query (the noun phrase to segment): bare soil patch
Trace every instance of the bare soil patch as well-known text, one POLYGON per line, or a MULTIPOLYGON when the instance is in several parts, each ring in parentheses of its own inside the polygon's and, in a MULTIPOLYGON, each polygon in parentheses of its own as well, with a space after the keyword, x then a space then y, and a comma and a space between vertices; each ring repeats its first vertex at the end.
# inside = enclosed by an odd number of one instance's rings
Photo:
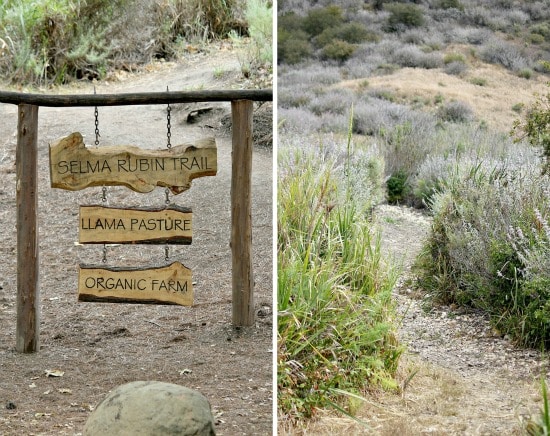
MULTIPOLYGON (((0 222, 2 237, 0 246, 0 348, 0 435, 72 435, 80 433, 91 410, 116 386, 133 380, 156 380, 180 384, 200 391, 212 404, 218 435, 272 434, 272 249, 272 152, 270 148, 255 146, 253 166, 253 253, 254 257, 256 324, 246 328, 233 328, 231 321, 230 181, 231 175, 231 139, 219 121, 230 109, 230 103, 218 103, 215 112, 189 125, 187 115, 201 105, 181 105, 172 112, 171 144, 175 145, 214 135, 218 146, 218 176, 194 180, 190 190, 170 198, 173 203, 192 208, 194 216, 194 239, 191 246, 171 246, 169 263, 178 260, 193 271, 195 302, 193 307, 86 303, 77 303, 77 264, 101 264, 102 246, 77 246, 78 205, 101 203, 101 187, 72 192, 49 188, 48 142, 76 131, 82 132, 88 145, 95 141, 93 108, 39 108, 39 191, 41 322, 41 351, 27 355, 15 353, 16 287, 15 159, 17 112, 15 106, 0 104, 0 222), (60 377, 51 376, 53 370, 59 370, 60 377)), ((136 92, 199 89, 223 89, 247 86, 241 82, 237 54, 227 47, 217 47, 176 64, 164 64, 137 75, 122 75, 118 79, 96 84, 98 93, 136 92), (226 72, 222 76, 213 72, 221 68, 226 72)), ((100 145, 136 145, 157 150, 166 146, 166 108, 161 106, 99 108, 100 145)), ((108 246, 108 266, 157 266, 165 264, 163 246, 108 246)), ((107 204, 113 206, 163 206, 165 198, 164 189, 158 188, 150 194, 137 194, 125 188, 108 187, 107 204)), ((92 84, 84 83, 60 89, 64 93, 93 93, 92 84)))

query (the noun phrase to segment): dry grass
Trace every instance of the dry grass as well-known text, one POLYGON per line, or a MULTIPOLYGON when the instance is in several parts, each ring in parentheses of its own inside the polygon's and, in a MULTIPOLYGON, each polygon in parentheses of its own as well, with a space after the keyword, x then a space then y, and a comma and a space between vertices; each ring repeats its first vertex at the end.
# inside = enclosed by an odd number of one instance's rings
MULTIPOLYGON (((453 76, 445 73, 440 68, 431 70, 411 68, 404 68, 390 75, 383 76, 369 77, 369 89, 383 88, 393 91, 397 99, 409 102, 421 100, 433 102, 424 109, 434 111, 433 103, 438 95, 442 95, 444 102, 458 100, 467 102, 472 106, 475 116, 478 120, 484 120, 490 127, 500 131, 509 131, 514 121, 518 118, 518 114, 512 108, 515 104, 522 103, 528 106, 533 102, 535 93, 541 93, 545 91, 546 76, 537 76, 529 80, 520 78, 510 73, 502 67, 481 63, 471 68, 468 73, 462 77, 453 76), (473 78, 485 78, 488 85, 481 87, 470 82, 473 78)), ((342 82, 334 86, 359 90, 364 80, 364 78, 342 82)))

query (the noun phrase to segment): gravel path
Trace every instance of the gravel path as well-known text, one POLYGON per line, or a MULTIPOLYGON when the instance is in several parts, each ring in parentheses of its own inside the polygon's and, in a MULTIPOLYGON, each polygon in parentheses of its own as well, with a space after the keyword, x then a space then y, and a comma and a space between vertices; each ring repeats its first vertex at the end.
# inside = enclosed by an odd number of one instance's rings
POLYGON ((538 380, 545 367, 539 351, 516 348, 507 338, 502 337, 490 327, 488 318, 483 314, 454 307, 433 307, 425 304, 407 284, 411 275, 410 268, 430 231, 431 219, 421 212, 403 207, 385 205, 377 208, 376 215, 382 230, 382 246, 384 251, 404 266, 395 294, 402 321, 399 331, 400 340, 407 348, 402 361, 402 377, 406 380, 410 375, 415 374, 404 390, 401 398, 395 401, 385 396, 381 401, 389 407, 385 412, 370 420, 379 434, 392 434, 396 428, 402 428, 406 434, 446 434, 485 435, 520 434, 522 422, 542 405, 538 380))

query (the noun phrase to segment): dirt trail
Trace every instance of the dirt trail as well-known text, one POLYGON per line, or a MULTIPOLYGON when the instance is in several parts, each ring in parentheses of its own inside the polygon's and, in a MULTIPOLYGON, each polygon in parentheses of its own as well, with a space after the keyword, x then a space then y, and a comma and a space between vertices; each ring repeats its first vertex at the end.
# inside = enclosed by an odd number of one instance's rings
POLYGON ((401 385, 407 384, 401 395, 380 393, 358 413, 358 417, 370 425, 368 430, 349 419, 338 417, 329 412, 317 422, 312 423, 305 429, 304 434, 335 434, 416 435, 424 434, 445 435, 508 435, 521 434, 522 422, 541 407, 540 385, 538 378, 543 370, 543 360, 537 351, 517 349, 505 338, 496 335, 490 327, 487 318, 479 313, 462 311, 457 308, 441 307, 423 310, 421 301, 406 284, 410 274, 410 267, 428 233, 431 222, 428 216, 409 208, 384 205, 377 208, 375 214, 382 231, 382 245, 385 252, 404 266, 395 294, 402 322, 399 331, 400 340, 408 348, 400 363, 399 378, 401 385))
MULTIPOLYGON (((15 352, 16 301, 15 158, 17 111, 14 105, 0 105, 0 257, 0 403, 0 435, 79 435, 90 412, 115 386, 134 380, 156 380, 180 384, 200 391, 211 401, 218 435, 242 435, 271 434, 272 425, 272 153, 270 149, 254 147, 252 186, 253 260, 257 322, 250 328, 234 329, 231 324, 230 183, 231 179, 231 139, 220 125, 220 117, 230 112, 230 103, 215 104, 214 116, 191 125, 186 123, 186 114, 201 105, 175 105, 172 112, 171 143, 175 145, 214 135, 218 147, 218 175, 193 180, 191 190, 170 198, 173 203, 193 209, 193 243, 189 246, 171 246, 169 263, 178 260, 193 271, 195 307, 85 303, 77 303, 77 264, 101 264, 101 246, 76 246, 79 205, 100 203, 101 187, 72 192, 49 188, 48 142, 76 131, 83 133, 87 145, 94 141, 93 108, 39 108, 39 193, 41 321, 41 351, 26 356, 15 352), (63 377, 46 377, 45 370, 63 370, 63 377)), ((226 47, 218 47, 175 64, 157 65, 152 71, 136 75, 124 74, 96 85, 98 93, 134 92, 200 89, 225 89, 243 87, 237 53, 226 47)), ((162 106, 129 106, 123 107, 99 108, 100 145, 135 145, 156 150, 166 146, 166 108, 162 106)), ((107 266, 151 266, 165 265, 164 246, 109 246, 107 266)), ((148 194, 137 194, 125 188, 108 187, 109 206, 163 206, 164 190, 159 188, 148 194)), ((93 93, 93 85, 86 83, 60 89, 59 93, 93 93)))

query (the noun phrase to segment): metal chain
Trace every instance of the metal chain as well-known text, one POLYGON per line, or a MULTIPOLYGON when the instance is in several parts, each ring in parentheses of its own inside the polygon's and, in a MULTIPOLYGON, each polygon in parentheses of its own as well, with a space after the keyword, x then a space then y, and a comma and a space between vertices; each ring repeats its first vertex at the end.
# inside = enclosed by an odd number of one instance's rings
MULTIPOLYGON (((98 108, 99 107, 95 106, 94 117, 95 115, 95 137, 96 137, 95 141, 95 145, 98 146, 99 144, 99 139, 100 135, 99 130, 98 111, 98 108)), ((96 94, 96 90, 94 85, 94 95, 96 94)))
POLYGON ((102 262, 105 263, 107 262, 107 249, 106 244, 103 244, 103 255, 102 262))
MULTIPOLYGON (((171 107, 169 103, 168 102, 167 109, 167 148, 170 149, 171 147, 171 107)), ((167 92, 169 92, 169 89, 167 85, 167 92)))
POLYGON ((168 262, 169 260, 169 247, 167 243, 165 246, 165 261, 168 262))

